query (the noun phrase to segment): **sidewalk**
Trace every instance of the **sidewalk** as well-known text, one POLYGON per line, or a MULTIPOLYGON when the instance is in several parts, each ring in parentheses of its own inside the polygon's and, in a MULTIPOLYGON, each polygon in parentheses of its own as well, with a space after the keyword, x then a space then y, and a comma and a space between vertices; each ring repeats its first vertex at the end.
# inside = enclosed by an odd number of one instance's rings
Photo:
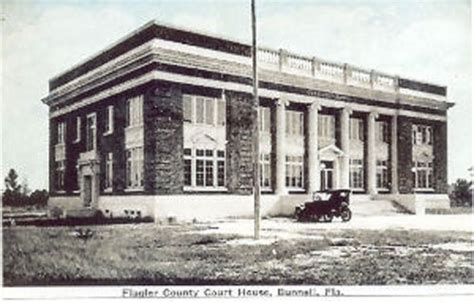
MULTIPOLYGON (((355 229, 379 230, 396 229, 436 231, 445 231, 472 232, 474 227, 474 215, 470 214, 465 214, 461 215, 424 215, 420 216, 412 215, 388 216, 362 217, 353 217, 351 221, 343 223, 336 217, 332 223, 300 223, 288 218, 272 218, 261 221, 261 234, 262 238, 270 237, 285 238, 303 237, 305 232, 320 229, 328 230, 345 229, 355 229)), ((244 236, 253 236, 254 230, 254 221, 251 219, 228 219, 214 222, 205 223, 201 223, 202 227, 209 227, 201 232, 204 233, 215 233, 238 234, 244 236)))

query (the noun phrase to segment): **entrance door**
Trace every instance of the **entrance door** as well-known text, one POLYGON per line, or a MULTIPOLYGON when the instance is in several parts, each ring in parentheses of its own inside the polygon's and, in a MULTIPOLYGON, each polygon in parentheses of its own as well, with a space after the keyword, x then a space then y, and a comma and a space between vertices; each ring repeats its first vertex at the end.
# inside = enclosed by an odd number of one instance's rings
POLYGON ((321 189, 322 191, 332 189, 333 187, 333 176, 334 170, 332 161, 321 161, 321 168, 320 172, 321 176, 320 175, 321 185, 321 189))
POLYGON ((83 204, 84 202, 84 207, 91 207, 92 201, 92 177, 90 176, 84 176, 84 189, 83 187, 84 193, 84 199, 83 204))

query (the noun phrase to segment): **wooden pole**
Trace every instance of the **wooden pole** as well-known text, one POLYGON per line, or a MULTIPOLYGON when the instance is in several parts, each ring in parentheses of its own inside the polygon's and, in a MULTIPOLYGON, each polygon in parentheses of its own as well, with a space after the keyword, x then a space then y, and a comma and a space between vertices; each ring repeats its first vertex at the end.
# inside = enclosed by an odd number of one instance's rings
POLYGON ((253 78, 253 105, 254 111, 253 134, 253 170, 254 192, 254 235, 255 239, 260 239, 260 223, 261 219, 260 208, 260 153, 259 122, 259 110, 258 87, 257 62, 257 47, 256 42, 257 38, 256 21, 256 17, 255 0, 251 0, 252 37, 252 56, 253 78))

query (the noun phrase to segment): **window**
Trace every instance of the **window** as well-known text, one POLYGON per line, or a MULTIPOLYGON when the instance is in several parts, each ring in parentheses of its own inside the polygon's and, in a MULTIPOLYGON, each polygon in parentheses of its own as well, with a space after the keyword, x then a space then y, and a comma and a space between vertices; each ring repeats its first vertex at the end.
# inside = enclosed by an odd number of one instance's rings
POLYGON ((76 137, 74 142, 79 142, 81 138, 81 118, 79 115, 76 119, 76 137))
POLYGON ((59 122, 57 125, 57 144, 63 144, 65 143, 66 129, 66 123, 64 122, 59 122))
POLYGON ((77 192, 78 191, 80 190, 80 179, 78 175, 78 159, 76 159, 74 166, 75 169, 74 172, 72 179, 73 181, 73 191, 77 192))
POLYGON ((433 187, 433 173, 432 162, 425 162, 417 161, 415 163, 413 179, 414 177, 414 183, 415 189, 432 189, 433 187))
POLYGON ((184 185, 187 186, 192 186, 192 150, 188 148, 185 148, 184 151, 184 185))
POLYGON ((330 115, 319 115, 318 124, 318 136, 324 138, 335 138, 335 120, 334 116, 330 115))
POLYGON ((196 123, 199 124, 204 124, 205 118, 205 99, 201 97, 197 98, 196 97, 195 103, 196 101, 196 123))
MULTIPOLYGON (((303 187, 303 155, 286 155, 286 174, 285 183, 287 188, 302 189, 303 187)), ((286 113, 286 131, 287 135, 297 137, 304 136, 304 117, 302 112, 288 110, 286 113)))
POLYGON ((225 126, 226 117, 225 100, 221 99, 187 95, 183 95, 183 119, 185 123, 198 124, 208 125, 213 126, 225 126))
POLYGON ((91 151, 96 149, 96 117, 95 113, 87 116, 86 123, 86 149, 87 151, 91 151))
POLYGON ((205 123, 208 125, 214 125, 215 119, 215 108, 214 110, 215 100, 213 99, 205 99, 206 101, 205 107, 206 109, 205 118, 206 116, 205 123))
POLYGON ((304 134, 304 117, 302 112, 286 110, 286 134, 290 135, 291 136, 303 136, 304 134))
POLYGON ((126 102, 126 126, 128 127, 139 126, 143 125, 143 96, 141 95, 128 99, 126 102))
POLYGON ((206 150, 205 155, 206 159, 204 161, 203 159, 205 166, 205 186, 213 186, 214 184, 214 164, 215 164, 212 158, 213 158, 213 150, 206 150))
POLYGON ((188 187, 213 188, 225 187, 225 153, 223 150, 203 149, 198 149, 184 148, 184 185, 188 187))
POLYGON ((192 123, 194 119, 193 118, 193 100, 191 96, 189 96, 185 95, 184 97, 183 95, 183 118, 184 122, 187 122, 192 123))
POLYGON ((259 110, 259 119, 260 129, 259 127, 260 132, 269 133, 270 133, 270 118, 271 112, 270 108, 266 107, 260 107, 259 110))
POLYGON ((288 156, 287 154, 286 159, 286 187, 299 189, 303 188, 303 156, 288 156))
POLYGON ((389 180, 388 177, 388 168, 387 161, 385 160, 377 160, 376 175, 376 184, 377 188, 382 189, 387 189, 389 180))
POLYGON ((364 187, 364 173, 363 160, 361 159, 350 159, 350 187, 354 189, 363 189, 364 187))
POLYGON ((224 151, 220 150, 218 150, 217 153, 217 186, 220 187, 224 187, 225 185, 225 155, 224 151))
POLYGON ((113 184, 113 153, 107 153, 105 159, 105 179, 104 186, 105 190, 112 190, 113 184))
POLYGON ((62 191, 66 188, 64 187, 65 183, 65 160, 59 160, 61 161, 56 161, 55 165, 55 169, 56 177, 55 175, 56 186, 56 190, 58 191, 62 191))
POLYGON ((377 121, 376 124, 377 124, 376 129, 376 137, 378 142, 383 142, 388 143, 389 141, 389 131, 388 122, 384 121, 377 121))
POLYGON ((214 167, 213 154, 213 150, 207 150, 198 149, 196 152, 196 186, 203 187, 214 187, 214 173, 213 175, 214 167))
POLYGON ((114 123, 114 113, 113 111, 114 109, 112 105, 108 106, 107 106, 106 110, 105 119, 105 130, 104 134, 109 134, 113 133, 114 123))
POLYGON ((271 155, 269 154, 260 154, 260 184, 262 188, 266 189, 270 189, 271 187, 271 155))
POLYGON ((138 146, 140 147, 135 147, 126 149, 126 185, 127 189, 143 189, 143 171, 144 167, 143 160, 143 146, 138 146))
POLYGON ((431 126, 419 125, 413 125, 412 130, 412 136, 413 144, 416 145, 432 145, 432 128, 431 126))
POLYGON ((363 119, 355 118, 351 118, 350 121, 350 139, 352 140, 359 141, 363 141, 364 139, 364 121, 363 119))
POLYGON ((217 125, 220 126, 225 126, 226 122, 226 111, 225 100, 221 99, 217 99, 217 125))

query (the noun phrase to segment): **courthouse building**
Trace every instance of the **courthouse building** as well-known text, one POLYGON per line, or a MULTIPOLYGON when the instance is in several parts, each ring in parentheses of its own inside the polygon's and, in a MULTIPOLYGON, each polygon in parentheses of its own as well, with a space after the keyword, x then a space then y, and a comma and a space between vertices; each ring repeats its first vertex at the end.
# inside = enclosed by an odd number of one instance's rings
MULTIPOLYGON (((252 99, 251 47, 246 43, 150 22, 104 50, 51 79, 49 83, 49 94, 42 100, 50 108, 50 204, 72 210, 99 209, 107 216, 138 216, 200 218, 251 215, 253 211, 252 180, 252 124, 256 116, 252 99)), ((260 47, 258 51, 259 77, 260 156, 263 214, 274 215, 291 213, 295 204, 306 199, 312 191, 339 188, 351 188, 356 199, 385 199, 414 204, 424 201, 432 207, 449 205, 447 194, 447 110, 452 104, 447 101, 447 87, 439 85, 332 62, 315 57, 307 57, 280 50, 260 47)))

